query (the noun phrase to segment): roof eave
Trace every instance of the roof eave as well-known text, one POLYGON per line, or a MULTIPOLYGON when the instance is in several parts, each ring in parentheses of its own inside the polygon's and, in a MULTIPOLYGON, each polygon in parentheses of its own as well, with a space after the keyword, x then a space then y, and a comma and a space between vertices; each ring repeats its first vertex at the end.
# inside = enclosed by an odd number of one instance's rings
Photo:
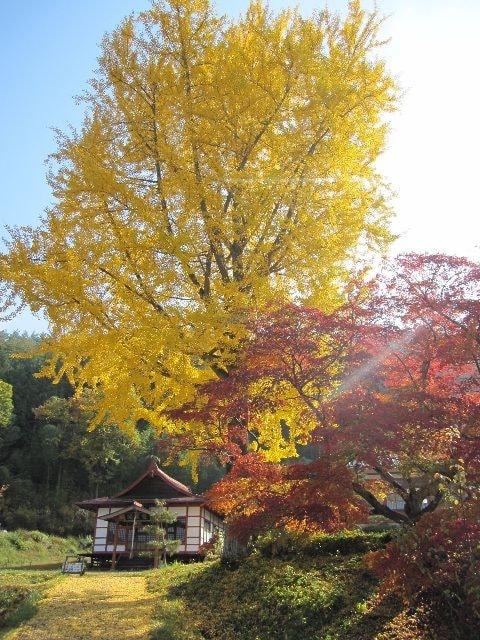
POLYGON ((128 493, 141 483, 144 479, 150 475, 159 477, 172 488, 187 496, 192 496, 194 495, 188 487, 171 477, 158 467, 157 463, 153 459, 149 465, 148 469, 130 485, 114 496, 115 498, 119 498, 128 493))

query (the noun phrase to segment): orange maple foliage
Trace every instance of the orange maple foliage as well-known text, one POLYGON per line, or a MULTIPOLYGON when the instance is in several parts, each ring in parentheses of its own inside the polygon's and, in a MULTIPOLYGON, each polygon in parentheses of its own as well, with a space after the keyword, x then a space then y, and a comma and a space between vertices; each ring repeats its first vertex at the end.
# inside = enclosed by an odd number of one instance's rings
POLYGON ((350 472, 341 461, 326 458, 307 464, 300 463, 283 465, 267 462, 261 454, 251 453, 238 459, 231 472, 211 489, 207 494, 209 504, 226 517, 230 532, 243 542, 270 528, 280 526, 290 530, 335 532, 348 528, 366 518, 366 511, 361 502, 354 497, 350 472))

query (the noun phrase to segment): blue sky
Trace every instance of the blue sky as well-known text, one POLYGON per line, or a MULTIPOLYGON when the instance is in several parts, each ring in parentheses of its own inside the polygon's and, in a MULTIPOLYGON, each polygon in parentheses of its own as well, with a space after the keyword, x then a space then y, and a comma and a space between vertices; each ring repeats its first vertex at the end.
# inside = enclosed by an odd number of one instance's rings
MULTIPOLYGON (((477 113, 480 96, 477 65, 480 24, 480 1, 474 0, 378 0, 377 5, 382 13, 390 14, 384 33, 393 39, 385 51, 392 70, 397 73, 406 92, 401 111, 393 117, 389 149, 379 163, 397 193, 395 229, 401 236, 392 251, 414 250, 441 251, 478 257, 480 241, 480 209, 476 187, 479 164, 477 154, 480 147, 480 123, 477 113)), ((83 90, 96 64, 99 43, 104 33, 113 29, 125 14, 150 6, 147 0, 20 0, 2 5, 0 33, 0 73, 2 78, 3 96, 0 102, 0 227, 9 224, 35 225, 51 198, 45 178, 45 158, 55 149, 51 127, 63 128, 81 123, 82 110, 72 98, 83 90)), ((27 330, 44 330, 45 324, 25 313, 0 328, 27 330)), ((246 0, 222 1, 216 3, 221 11, 234 15, 246 7, 246 0)), ((324 3, 305 0, 298 4, 305 13, 324 3)), ((347 0, 329 0, 330 9, 344 10, 347 0)), ((274 9, 291 4, 287 0, 275 0, 268 3, 274 9)))

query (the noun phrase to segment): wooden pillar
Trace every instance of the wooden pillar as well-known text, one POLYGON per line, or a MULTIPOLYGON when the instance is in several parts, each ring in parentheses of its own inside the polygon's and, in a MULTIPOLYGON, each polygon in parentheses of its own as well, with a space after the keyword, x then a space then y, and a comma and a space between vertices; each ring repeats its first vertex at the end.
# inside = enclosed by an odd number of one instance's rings
POLYGON ((116 567, 117 552, 118 534, 118 517, 115 523, 115 529, 114 533, 113 550, 112 557, 111 570, 114 571, 116 567))
POLYGON ((137 513, 135 512, 134 511, 134 516, 132 528, 131 547, 129 557, 131 559, 133 558, 134 546, 135 537, 136 521, 136 517, 137 513))

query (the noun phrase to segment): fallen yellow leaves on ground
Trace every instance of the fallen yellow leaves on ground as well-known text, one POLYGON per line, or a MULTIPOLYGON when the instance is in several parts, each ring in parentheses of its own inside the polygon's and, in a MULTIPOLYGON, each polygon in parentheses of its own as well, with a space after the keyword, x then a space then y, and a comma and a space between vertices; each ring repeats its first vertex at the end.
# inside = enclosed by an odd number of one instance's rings
POLYGON ((40 603, 37 614, 10 636, 11 640, 119 640, 142 640, 147 639, 152 628, 152 618, 155 595, 147 592, 145 576, 129 573, 102 573, 88 573, 83 576, 69 576, 54 586, 40 603))

